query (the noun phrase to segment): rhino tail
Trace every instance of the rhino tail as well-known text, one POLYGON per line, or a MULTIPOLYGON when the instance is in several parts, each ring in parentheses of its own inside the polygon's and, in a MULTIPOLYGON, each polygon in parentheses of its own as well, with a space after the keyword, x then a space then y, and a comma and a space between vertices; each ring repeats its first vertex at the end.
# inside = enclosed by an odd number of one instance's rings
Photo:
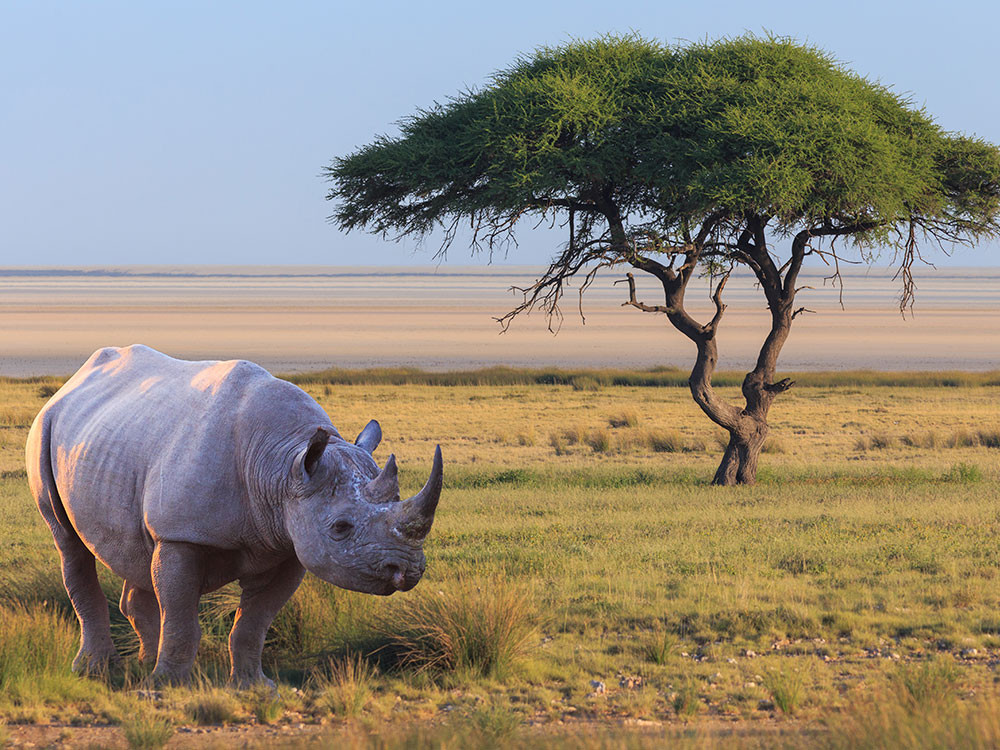
POLYGON ((32 424, 26 444, 26 473, 30 490, 36 501, 40 513, 54 534, 63 533, 80 539, 69 519, 56 485, 52 464, 51 447, 51 413, 49 409, 43 409, 32 424))

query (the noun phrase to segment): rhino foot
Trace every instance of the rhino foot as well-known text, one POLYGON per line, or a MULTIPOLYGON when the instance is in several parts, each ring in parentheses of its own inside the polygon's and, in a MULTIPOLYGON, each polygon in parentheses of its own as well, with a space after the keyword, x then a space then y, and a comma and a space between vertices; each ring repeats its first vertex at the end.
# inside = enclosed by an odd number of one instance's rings
POLYGON ((230 686, 241 690, 254 689, 269 692, 276 696, 277 690, 275 682, 267 677, 261 672, 255 674, 239 673, 231 673, 229 681, 230 686))
POLYGON ((191 680, 191 675, 190 670, 174 670, 157 667, 149 676, 148 680, 150 685, 156 689, 169 686, 176 686, 188 684, 191 680))
POLYGON ((72 662, 72 671, 80 676, 91 677, 105 677, 111 669, 121 665, 121 658, 115 650, 108 651, 94 652, 81 648, 72 662))

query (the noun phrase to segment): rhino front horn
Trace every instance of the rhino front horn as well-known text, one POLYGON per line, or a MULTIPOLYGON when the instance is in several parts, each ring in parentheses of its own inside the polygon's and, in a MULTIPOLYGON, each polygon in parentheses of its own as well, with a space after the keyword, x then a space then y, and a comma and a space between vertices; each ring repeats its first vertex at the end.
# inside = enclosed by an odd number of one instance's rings
POLYGON ((422 542, 430 530, 441 493, 443 478, 443 462, 439 444, 436 449, 431 473, 424 487, 415 495, 399 503, 395 511, 395 531, 410 542, 422 542))

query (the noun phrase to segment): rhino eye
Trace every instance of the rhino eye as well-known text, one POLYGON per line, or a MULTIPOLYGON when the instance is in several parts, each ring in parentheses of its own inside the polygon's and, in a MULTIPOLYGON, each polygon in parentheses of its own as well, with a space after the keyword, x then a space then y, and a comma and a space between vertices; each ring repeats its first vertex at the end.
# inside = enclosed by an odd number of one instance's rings
POLYGON ((331 531, 336 538, 344 538, 351 534, 354 529, 354 525, 349 521, 345 519, 338 519, 331 525, 331 531))

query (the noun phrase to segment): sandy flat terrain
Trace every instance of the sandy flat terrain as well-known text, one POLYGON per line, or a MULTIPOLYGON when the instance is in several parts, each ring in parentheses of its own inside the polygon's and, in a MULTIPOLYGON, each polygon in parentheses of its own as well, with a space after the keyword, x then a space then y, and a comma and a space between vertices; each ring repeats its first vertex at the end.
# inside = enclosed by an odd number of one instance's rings
MULTIPOLYGON (((508 287, 531 280, 540 269, 508 266, 443 266, 436 268, 231 267, 90 269, 68 272, 51 269, 0 269, 0 375, 69 374, 98 346, 144 343, 183 358, 249 358, 281 373, 330 367, 411 366, 441 370, 493 365, 631 367, 690 365, 694 347, 659 316, 620 306, 625 290, 611 284, 620 274, 601 276, 585 298, 586 325, 579 318, 575 291, 566 297, 561 331, 553 337, 542 314, 522 317, 502 336, 494 319, 517 302, 508 287)), ((846 279, 842 311, 835 290, 817 272, 804 276, 800 303, 817 312, 799 317, 782 356, 783 369, 992 369, 1000 367, 1000 269, 922 269, 915 314, 903 320, 896 308, 897 286, 886 271, 852 272, 846 279)), ((751 365, 767 328, 767 312, 750 278, 731 279, 726 293, 727 311, 720 333, 721 369, 738 369, 751 365)), ((711 316, 707 285, 701 283, 689 292, 690 308, 705 321, 711 316)), ((655 285, 640 278, 640 299, 658 303, 655 285)))

